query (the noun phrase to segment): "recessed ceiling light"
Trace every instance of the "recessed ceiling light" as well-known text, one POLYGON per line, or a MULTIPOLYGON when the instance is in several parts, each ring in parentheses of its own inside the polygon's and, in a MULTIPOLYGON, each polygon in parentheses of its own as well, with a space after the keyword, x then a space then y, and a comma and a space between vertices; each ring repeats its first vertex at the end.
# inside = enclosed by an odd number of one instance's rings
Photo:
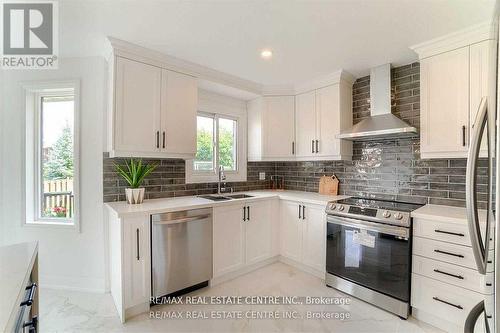
POLYGON ((273 53, 272 52, 272 51, 268 49, 265 49, 261 51, 261 57, 264 59, 268 59, 272 58, 273 53))

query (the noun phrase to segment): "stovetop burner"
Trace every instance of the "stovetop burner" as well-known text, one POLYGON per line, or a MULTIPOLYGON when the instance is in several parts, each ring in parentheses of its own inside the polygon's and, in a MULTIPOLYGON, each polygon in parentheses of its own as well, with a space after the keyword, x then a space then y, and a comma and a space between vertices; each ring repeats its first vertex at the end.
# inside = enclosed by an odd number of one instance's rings
POLYGON ((371 199, 354 197, 329 202, 326 209, 326 213, 331 216, 343 217, 393 225, 405 227, 411 227, 411 218, 410 213, 414 210, 422 206, 422 205, 413 203, 383 200, 371 199))
POLYGON ((405 202, 393 201, 386 200, 370 199, 358 197, 353 197, 349 198, 336 201, 336 203, 362 207, 378 209, 399 211, 404 212, 410 212, 423 206, 424 205, 405 202))

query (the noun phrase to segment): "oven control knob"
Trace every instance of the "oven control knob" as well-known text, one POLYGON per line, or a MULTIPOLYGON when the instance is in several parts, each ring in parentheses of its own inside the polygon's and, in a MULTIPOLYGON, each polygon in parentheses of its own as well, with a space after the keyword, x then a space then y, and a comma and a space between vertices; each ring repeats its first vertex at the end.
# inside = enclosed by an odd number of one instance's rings
POLYGON ((343 211, 344 210, 344 206, 343 205, 339 205, 338 209, 339 211, 343 211))
POLYGON ((384 218, 389 218, 391 215, 391 213, 387 210, 385 210, 382 215, 384 218))
POLYGON ((330 208, 331 210, 335 210, 336 209, 336 205, 335 204, 331 204, 330 208))
POLYGON ((401 220, 403 218, 403 214, 402 214, 398 212, 399 213, 395 213, 394 218, 397 220, 401 220))

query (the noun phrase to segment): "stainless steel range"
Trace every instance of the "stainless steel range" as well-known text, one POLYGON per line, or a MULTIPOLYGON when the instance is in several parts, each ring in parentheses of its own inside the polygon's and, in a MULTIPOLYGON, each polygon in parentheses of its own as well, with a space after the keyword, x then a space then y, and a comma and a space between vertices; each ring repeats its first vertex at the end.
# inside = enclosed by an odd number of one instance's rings
POLYGON ((349 198, 330 202, 326 208, 327 222, 326 285, 366 301, 406 319, 410 310, 411 250, 411 212, 422 205, 402 202, 366 199, 362 198, 349 198))

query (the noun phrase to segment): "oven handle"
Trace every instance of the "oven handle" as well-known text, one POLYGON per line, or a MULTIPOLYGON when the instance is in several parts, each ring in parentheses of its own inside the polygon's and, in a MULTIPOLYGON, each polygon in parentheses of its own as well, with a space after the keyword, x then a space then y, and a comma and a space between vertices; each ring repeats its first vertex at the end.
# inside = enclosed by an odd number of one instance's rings
POLYGON ((405 238, 409 238, 409 228, 387 225, 360 220, 342 217, 327 215, 327 223, 335 224, 367 230, 405 238))

